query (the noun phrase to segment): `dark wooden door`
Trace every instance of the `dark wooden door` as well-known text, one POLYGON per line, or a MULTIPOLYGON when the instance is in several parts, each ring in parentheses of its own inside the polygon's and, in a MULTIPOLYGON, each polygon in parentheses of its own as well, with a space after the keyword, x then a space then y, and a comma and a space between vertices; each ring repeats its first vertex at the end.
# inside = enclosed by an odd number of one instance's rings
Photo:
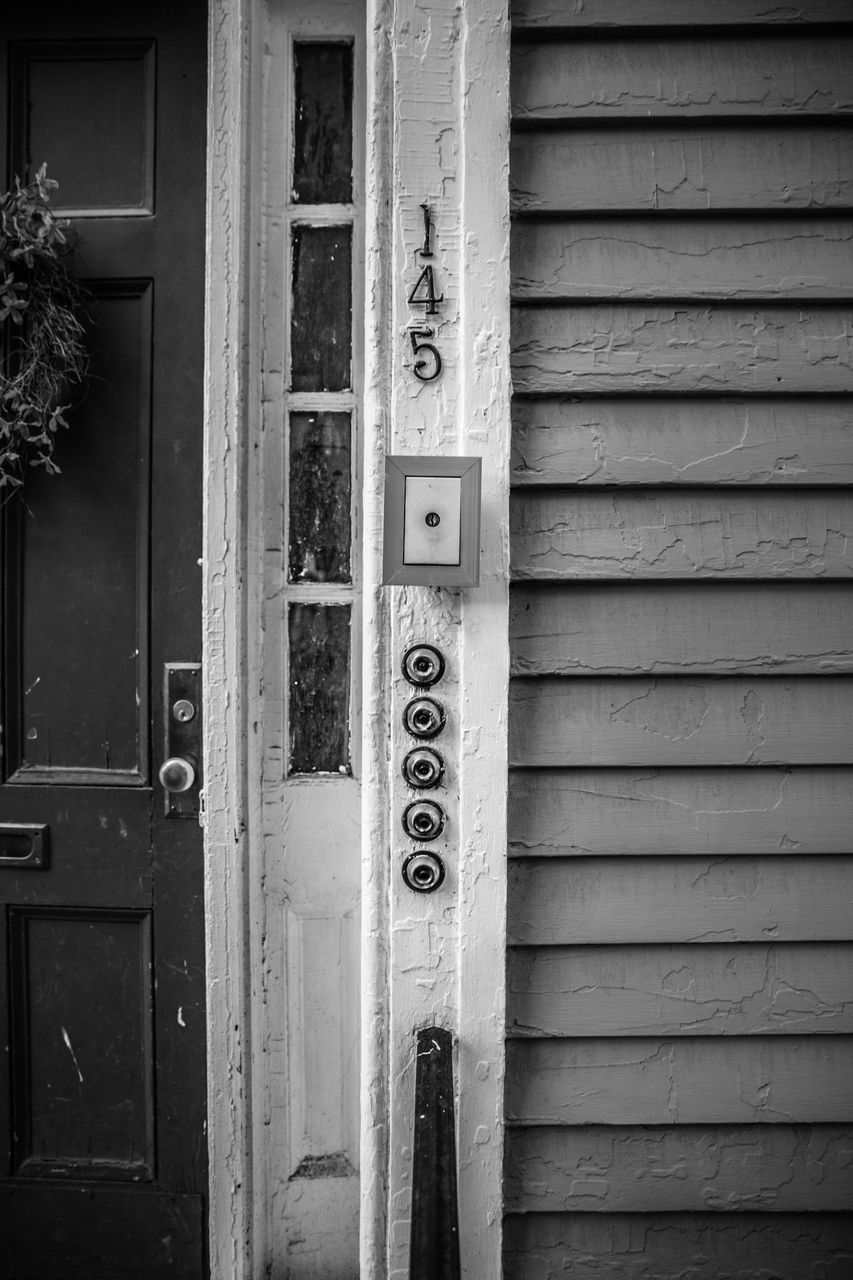
POLYGON ((200 661, 200 604, 206 6, 203 2, 79 3, 5 6, 2 25, 0 101, 9 106, 5 174, 32 173, 44 160, 60 185, 54 201, 80 235, 79 270, 91 293, 92 378, 57 448, 61 476, 30 475, 22 500, 5 509, 3 658, 4 752, 0 807, 0 939, 4 970, 0 1001, 0 1273, 8 1280, 177 1276, 197 1280, 205 1274, 206 1109, 201 831, 194 817, 169 817, 156 774, 164 753, 164 664, 200 661), (21 824, 44 825, 46 853, 40 866, 14 831, 21 824))

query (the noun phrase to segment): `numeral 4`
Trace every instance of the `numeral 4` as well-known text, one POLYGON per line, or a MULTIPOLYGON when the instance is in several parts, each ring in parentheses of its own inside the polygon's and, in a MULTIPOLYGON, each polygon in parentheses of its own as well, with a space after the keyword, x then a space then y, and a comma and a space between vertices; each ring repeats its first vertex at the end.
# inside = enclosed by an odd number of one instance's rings
POLYGON ((436 297, 435 292, 433 267, 427 264, 423 269, 407 299, 409 304, 415 306, 421 305, 425 307, 427 314, 437 314, 437 304, 444 301, 443 295, 436 297))

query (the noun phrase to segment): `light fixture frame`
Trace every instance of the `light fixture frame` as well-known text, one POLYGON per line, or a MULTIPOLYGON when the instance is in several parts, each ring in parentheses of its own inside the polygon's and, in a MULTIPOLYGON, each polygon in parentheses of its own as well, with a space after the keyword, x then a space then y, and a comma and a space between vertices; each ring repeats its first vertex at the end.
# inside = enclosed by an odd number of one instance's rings
POLYGON ((410 585, 462 587, 480 586, 481 518, 481 486, 482 458, 477 456, 433 457, 399 455, 386 455, 385 471, 383 565, 382 586, 410 585), (460 555, 458 564, 408 564, 404 562, 404 537, 406 478, 411 477, 455 477, 461 480, 460 555))

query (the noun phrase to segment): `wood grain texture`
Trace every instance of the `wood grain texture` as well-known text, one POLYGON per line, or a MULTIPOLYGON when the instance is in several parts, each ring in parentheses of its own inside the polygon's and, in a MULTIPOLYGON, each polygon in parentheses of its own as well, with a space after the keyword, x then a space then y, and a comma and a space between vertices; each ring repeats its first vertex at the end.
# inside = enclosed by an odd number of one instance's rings
POLYGON ((601 214, 628 211, 745 211, 849 208, 853 199, 853 135, 841 126, 752 125, 729 128, 686 122, 655 122, 626 128, 583 128, 517 132, 511 146, 511 201, 514 212, 521 214, 590 211, 601 214))
POLYGON ((675 297, 723 299, 846 299, 853 293, 853 221, 833 216, 816 222, 790 219, 739 221, 730 218, 708 220, 695 216, 658 221, 617 219, 522 219, 515 222, 511 241, 513 298, 518 301, 624 298, 668 299, 675 297))
POLYGON ((514 948, 509 953, 508 998, 508 1034, 516 1038, 651 1035, 737 1035, 853 1032, 853 950, 846 944, 815 945, 789 944, 731 946, 636 946, 540 948, 514 948))
POLYGON ((514 307, 512 378, 517 391, 549 394, 660 391, 683 393, 738 392, 849 393, 853 390, 853 310, 809 305, 790 308, 753 306, 601 304, 514 307))
POLYGON ((615 859, 527 859, 509 863, 509 942, 518 946, 670 943, 850 941, 853 937, 853 863, 845 858, 815 855, 807 860, 768 856, 689 860, 670 857, 615 859))
POLYGON ((506 1110, 509 1123, 582 1125, 589 1124, 673 1124, 849 1122, 853 1116, 853 1037, 786 1036, 752 1041, 735 1037, 710 1039, 511 1040, 507 1046, 506 1110))
POLYGON ((628 28, 635 30, 644 26, 685 27, 696 24, 713 27, 755 24, 765 25, 769 28, 851 21, 848 0, 807 0, 780 6, 769 6, 765 0, 718 0, 712 7, 700 0, 513 0, 511 11, 513 29, 526 33, 529 28, 628 28))
POLYGON ((552 1127, 508 1129, 506 1149, 506 1191, 508 1212, 581 1212, 812 1211, 847 1211, 853 1195, 853 1165, 850 1160, 853 1131, 847 1126, 715 1125, 711 1127, 552 1127))
POLYGON ((768 491, 631 493, 590 490, 581 493, 527 490, 514 494, 511 506, 512 574, 515 580, 652 579, 740 578, 744 579, 846 577, 853 575, 853 494, 794 491, 781 495, 768 491))
POLYGON ((795 113, 842 112, 853 109, 853 38, 833 35, 792 37, 781 31, 744 35, 734 42, 727 35, 673 36, 663 41, 657 33, 645 36, 635 28, 622 40, 571 37, 566 41, 516 44, 512 57, 511 100, 514 119, 556 121, 595 118, 714 116, 768 116, 795 113))
POLYGON ((627 395, 618 399, 516 398, 513 405, 512 480, 515 486, 571 484, 586 485, 748 485, 752 486, 853 485, 853 403, 848 399, 789 397, 782 399, 741 398, 709 399, 638 397, 627 395))
POLYGON ((816 854, 853 853, 853 771, 843 768, 679 769, 515 770, 510 773, 509 802, 509 853, 515 857, 678 854, 707 857, 741 854, 816 854))
POLYGON ((760 677, 755 680, 731 679, 696 681, 674 677, 645 680, 627 678, 514 680, 510 688, 509 764, 542 767, 656 765, 853 764, 853 684, 840 677, 760 677))
POLYGON ((762 1213, 739 1214, 723 1221, 714 1213, 598 1214, 519 1214, 507 1218, 504 1280, 621 1280, 742 1280, 781 1276, 786 1280, 815 1280, 822 1275, 842 1280, 853 1272, 853 1222, 848 1214, 800 1214, 785 1216, 762 1213))
POLYGON ((853 671, 853 589, 847 583, 668 583, 651 587, 645 583, 574 583, 568 584, 517 583, 511 593, 510 631, 513 675, 662 674, 831 673, 853 671))

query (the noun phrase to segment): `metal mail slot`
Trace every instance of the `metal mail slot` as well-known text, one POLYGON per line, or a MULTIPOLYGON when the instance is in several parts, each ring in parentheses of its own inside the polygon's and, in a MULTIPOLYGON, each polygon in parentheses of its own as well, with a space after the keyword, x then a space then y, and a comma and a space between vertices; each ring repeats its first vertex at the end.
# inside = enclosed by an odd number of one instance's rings
POLYGON ((49 828, 47 824, 11 823, 0 823, 0 867, 13 867, 17 869, 36 869, 46 867, 47 861, 49 828))

